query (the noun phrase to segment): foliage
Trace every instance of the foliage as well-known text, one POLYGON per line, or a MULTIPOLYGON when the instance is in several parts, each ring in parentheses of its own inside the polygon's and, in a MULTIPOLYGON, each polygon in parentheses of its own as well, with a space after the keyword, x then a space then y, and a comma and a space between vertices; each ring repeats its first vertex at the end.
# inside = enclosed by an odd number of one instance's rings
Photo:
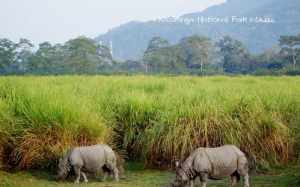
POLYGON ((0 39, 0 73, 5 73, 9 71, 8 68, 14 63, 15 59, 17 45, 11 41, 7 39, 0 39))
POLYGON ((203 37, 195 36, 187 37, 182 39, 180 43, 172 46, 168 45, 162 45, 168 43, 165 39, 160 39, 160 43, 164 43, 159 45, 160 47, 153 47, 153 41, 158 41, 157 37, 150 41, 148 49, 145 53, 143 58, 143 62, 145 63, 147 70, 153 73, 160 72, 168 73, 172 73, 197 72, 203 74, 205 67, 209 67, 209 64, 213 65, 217 56, 215 52, 215 48, 211 40, 207 38, 203 37))
POLYGON ((89 145, 103 142, 111 145, 121 152, 126 151, 129 160, 143 160, 147 166, 170 167, 174 158, 182 159, 194 149, 200 146, 217 146, 225 144, 235 144, 256 159, 261 168, 267 168, 273 165, 283 165, 290 162, 296 162, 300 155, 299 148, 300 144, 299 129, 300 112, 299 77, 263 77, 259 78, 251 77, 209 77, 205 78, 189 77, 127 77, 123 76, 113 77, 67 76, 63 77, 4 77, 0 79, 0 131, 2 135, 0 145, 0 150, 11 141, 12 147, 1 154, 0 158, 9 158, 10 167, 25 168, 53 168, 58 158, 69 148, 76 145, 89 145))
MULTIPOLYGON (((21 78, 2 78, 0 85, 1 89, 0 97, 1 103, 6 110, 1 110, 1 120, 2 124, 0 132, 4 132, 6 136, 4 140, 11 140, 13 149, 5 158, 9 158, 10 167, 17 167, 21 169, 34 168, 53 168, 56 160, 65 151, 72 146, 92 144, 104 142, 108 139, 107 135, 111 129, 104 125, 101 118, 95 113, 90 111, 88 100, 77 100, 78 89, 72 86, 63 85, 59 86, 54 79, 52 83, 45 87, 47 80, 42 78, 38 81, 27 77, 28 82, 23 82, 21 78)), ((7 141, 1 141, 1 146, 4 147, 7 141)))
POLYGON ((184 54, 182 50, 179 46, 169 46, 171 47, 166 47, 146 52, 144 56, 143 61, 146 67, 146 72, 157 73, 155 72, 173 73, 182 71, 185 67, 184 60, 184 54))
POLYGON ((250 55, 246 48, 240 41, 232 39, 231 37, 227 36, 223 37, 218 43, 218 47, 220 48, 220 52, 223 58, 223 68, 225 72, 230 73, 246 73, 248 68, 247 65, 247 60, 249 59, 250 55))
POLYGON ((162 48, 167 47, 170 45, 168 41, 160 37, 153 37, 149 42, 148 49, 147 47, 146 53, 149 52, 162 48))
POLYGON ((83 73, 88 74, 98 73, 107 66, 112 66, 114 63, 111 55, 109 49, 105 46, 98 45, 96 42, 91 39, 84 37, 80 37, 67 41, 64 45, 58 44, 53 45, 48 42, 40 43, 37 51, 33 53, 33 45, 27 39, 21 39, 19 43, 16 44, 8 39, 2 39, 0 45, 0 73, 13 74, 27 73, 36 74, 79 74, 83 73))
POLYGON ((186 63, 189 68, 200 69, 201 73, 203 73, 204 65, 208 65, 210 63, 214 63, 214 58, 216 58, 215 48, 213 43, 212 42, 209 38, 196 36, 190 36, 192 37, 183 38, 180 43, 181 48, 185 51, 186 57, 186 63))
POLYGON ((279 40, 279 46, 276 45, 260 54, 251 54, 243 43, 226 35, 218 41, 215 42, 208 38, 202 36, 194 35, 181 39, 179 43, 171 44, 166 40, 160 37, 155 37, 149 41, 149 45, 141 60, 130 60, 123 62, 118 62, 113 59, 110 49, 106 46, 98 44, 91 39, 84 37, 80 37, 70 40, 64 44, 57 44, 53 45, 47 41, 40 44, 37 51, 33 51, 33 45, 27 39, 21 39, 17 44, 7 39, 0 39, 0 74, 49 74, 53 75, 62 74, 135 74, 139 73, 158 74, 185 74, 200 75, 233 74, 274 75, 299 75, 300 67, 299 61, 300 57, 299 40, 299 36, 282 36, 279 40))
POLYGON ((282 50, 286 57, 289 58, 293 65, 293 69, 295 72, 296 68, 298 59, 299 61, 298 57, 300 53, 300 34, 296 35, 298 36, 281 36, 279 42, 280 40, 280 45, 282 46, 282 50))

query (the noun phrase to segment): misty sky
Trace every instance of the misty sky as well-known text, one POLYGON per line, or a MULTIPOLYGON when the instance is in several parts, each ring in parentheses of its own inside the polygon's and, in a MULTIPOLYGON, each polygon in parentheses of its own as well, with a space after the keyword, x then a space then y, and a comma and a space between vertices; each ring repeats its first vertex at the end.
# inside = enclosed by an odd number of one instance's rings
POLYGON ((137 20, 142 21, 172 16, 179 16, 183 14, 202 10, 211 5, 224 2, 226 0, 137 0, 53 0, 0 0, 0 38, 6 37, 15 41, 22 37, 27 38, 36 43, 44 41, 57 42, 62 42, 80 35, 85 35, 89 37, 94 37, 114 27, 132 20, 137 20))

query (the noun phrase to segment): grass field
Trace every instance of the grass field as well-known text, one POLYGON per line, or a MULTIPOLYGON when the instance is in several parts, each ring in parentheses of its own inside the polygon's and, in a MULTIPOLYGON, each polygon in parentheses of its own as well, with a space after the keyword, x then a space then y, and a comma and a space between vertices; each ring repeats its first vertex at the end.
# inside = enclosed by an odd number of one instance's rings
MULTIPOLYGON (((72 178, 67 181, 59 182, 55 180, 54 176, 46 172, 36 171, 22 172, 12 173, 0 172, 0 187, 20 187, 18 186, 26 187, 69 187, 73 186, 102 187, 167 187, 169 183, 173 180, 174 176, 173 172, 168 171, 164 171, 144 169, 141 164, 131 164, 126 168, 125 178, 124 176, 119 183, 117 183, 108 178, 106 182, 103 182, 101 176, 97 178, 89 178, 90 180, 88 184, 82 183, 80 185, 76 185, 72 182, 72 178)), ((299 187, 300 183, 299 174, 298 176, 294 173, 300 171, 295 167, 294 169, 284 169, 273 171, 273 173, 268 175, 259 175, 251 176, 251 187, 299 187)), ((220 181, 211 181, 207 184, 211 187, 227 187, 229 183, 227 179, 220 181)), ((198 180, 195 185, 199 185, 199 181, 198 180)))
MULTIPOLYGON (((201 146, 216 146, 226 144, 235 144, 256 160, 260 170, 267 170, 271 171, 274 166, 283 166, 287 164, 299 162, 300 144, 300 77, 198 77, 118 76, 55 76, 51 77, 0 77, 0 166, 23 170, 36 169, 47 171, 53 171, 56 167, 58 158, 72 146, 102 143, 107 143, 131 160, 144 162, 146 166, 169 167, 173 164, 172 160, 185 157, 195 148, 201 146)), ((148 172, 145 177, 155 177, 155 171, 148 172)), ((4 174, 11 178, 13 183, 16 175, 4 174)), ((162 180, 169 177, 168 173, 164 173, 162 180)), ((20 178, 29 174, 20 173, 20 178)), ((32 181, 39 181, 33 177, 32 181)))

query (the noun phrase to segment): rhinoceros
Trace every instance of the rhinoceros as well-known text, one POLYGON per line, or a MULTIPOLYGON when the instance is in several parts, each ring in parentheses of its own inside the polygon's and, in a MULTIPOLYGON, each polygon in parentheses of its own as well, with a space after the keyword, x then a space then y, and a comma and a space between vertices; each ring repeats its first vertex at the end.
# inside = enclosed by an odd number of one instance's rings
POLYGON ((244 179, 244 187, 249 187, 248 161, 244 153, 240 149, 233 145, 226 145, 221 147, 215 148, 199 148, 192 152, 188 158, 182 163, 176 162, 176 177, 170 186, 175 187, 180 187, 188 185, 193 186, 193 183, 196 178, 199 177, 202 184, 202 187, 206 187, 208 179, 219 180, 229 176, 231 177, 231 186, 235 186, 239 182, 241 175, 244 179))
POLYGON ((101 172, 112 174, 115 180, 118 181, 119 179, 119 172, 117 166, 117 159, 116 155, 112 149, 107 145, 96 145, 92 146, 82 147, 77 147, 70 150, 63 158, 59 160, 58 170, 58 174, 57 179, 65 179, 73 168, 76 176, 75 183, 79 183, 81 174, 85 182, 88 182, 85 172, 97 174, 97 173, 101 172))

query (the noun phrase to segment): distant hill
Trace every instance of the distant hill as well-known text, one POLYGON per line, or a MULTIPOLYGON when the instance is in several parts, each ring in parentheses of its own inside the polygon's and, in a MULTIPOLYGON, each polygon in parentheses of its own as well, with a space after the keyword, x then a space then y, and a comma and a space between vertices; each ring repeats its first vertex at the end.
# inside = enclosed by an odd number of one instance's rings
POLYGON ((150 39, 155 36, 160 36, 170 41, 170 43, 175 43, 184 37, 196 34, 210 37, 216 40, 225 35, 229 35, 245 43, 248 48, 253 52, 260 52, 275 45, 280 35, 292 35, 300 33, 300 0, 262 0, 258 1, 248 0, 227 0, 227 2, 219 5, 213 6, 201 12, 197 12, 181 16, 179 20, 200 20, 200 18, 227 18, 231 21, 227 23, 205 23, 200 24, 196 23, 188 25, 180 22, 163 22, 159 21, 139 22, 131 22, 112 29, 108 32, 97 37, 96 40, 106 42, 112 41, 114 56, 117 59, 136 59, 140 58, 145 50, 150 39), (261 18, 265 17, 273 19, 274 23, 261 23, 262 19, 252 23, 248 19, 248 23, 236 23, 231 20, 232 16, 243 16, 249 19, 257 17, 261 18))

